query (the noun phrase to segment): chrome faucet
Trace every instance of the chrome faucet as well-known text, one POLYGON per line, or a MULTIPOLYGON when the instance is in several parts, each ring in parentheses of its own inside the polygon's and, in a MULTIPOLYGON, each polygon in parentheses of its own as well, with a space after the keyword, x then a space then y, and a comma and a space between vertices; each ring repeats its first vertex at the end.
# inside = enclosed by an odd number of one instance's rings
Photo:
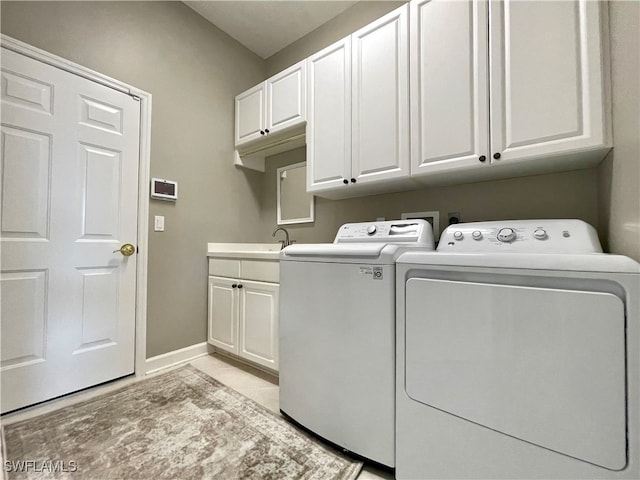
POLYGON ((281 249, 285 248, 291 244, 288 231, 285 228, 281 227, 277 227, 272 234, 273 237, 275 237, 277 232, 282 230, 285 234, 285 238, 284 240, 280 240, 281 245, 281 249))

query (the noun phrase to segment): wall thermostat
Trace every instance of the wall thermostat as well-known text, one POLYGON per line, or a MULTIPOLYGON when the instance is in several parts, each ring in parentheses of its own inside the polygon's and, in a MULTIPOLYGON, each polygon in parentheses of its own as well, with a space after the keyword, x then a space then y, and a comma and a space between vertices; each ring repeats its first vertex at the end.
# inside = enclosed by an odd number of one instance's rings
POLYGON ((169 201, 176 201, 178 194, 178 187, 177 182, 164 179, 152 178, 151 181, 151 198, 169 201))

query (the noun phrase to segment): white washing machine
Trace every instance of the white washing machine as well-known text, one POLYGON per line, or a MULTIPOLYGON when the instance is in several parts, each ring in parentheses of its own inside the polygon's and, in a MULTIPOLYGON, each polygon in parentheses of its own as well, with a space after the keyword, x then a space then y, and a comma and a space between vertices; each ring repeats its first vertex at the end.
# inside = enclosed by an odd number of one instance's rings
POLYGON ((402 252, 411 249, 434 250, 432 228, 425 220, 398 220, 392 221, 345 224, 339 229, 333 244, 292 245, 282 251, 280 259, 279 371, 280 387, 280 409, 286 416, 325 439, 358 455, 389 467, 394 467, 395 404, 395 261, 402 252))
POLYGON ((436 253, 404 253, 397 262, 397 396, 396 478, 402 479, 461 478, 522 479, 639 479, 639 325, 640 265, 627 257, 602 253, 594 228, 578 220, 531 220, 459 224, 445 229, 436 253))

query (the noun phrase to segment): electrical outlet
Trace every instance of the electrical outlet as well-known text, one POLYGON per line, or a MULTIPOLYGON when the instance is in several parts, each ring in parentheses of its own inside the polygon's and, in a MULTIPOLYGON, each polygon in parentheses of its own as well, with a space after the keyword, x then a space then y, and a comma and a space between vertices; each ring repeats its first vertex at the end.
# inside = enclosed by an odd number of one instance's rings
POLYGON ((457 224, 461 222, 461 216, 459 212, 450 212, 446 215, 448 215, 448 225, 457 224))

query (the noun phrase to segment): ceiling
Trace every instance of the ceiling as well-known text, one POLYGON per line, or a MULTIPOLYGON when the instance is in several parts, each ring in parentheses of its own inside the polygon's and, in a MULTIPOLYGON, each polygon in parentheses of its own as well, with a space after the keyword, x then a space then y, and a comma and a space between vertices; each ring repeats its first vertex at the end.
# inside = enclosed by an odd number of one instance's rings
POLYGON ((296 0, 258 1, 250 0, 222 1, 215 0, 210 1, 184 1, 185 4, 259 56, 265 59, 317 28, 356 3, 358 1, 296 0))

